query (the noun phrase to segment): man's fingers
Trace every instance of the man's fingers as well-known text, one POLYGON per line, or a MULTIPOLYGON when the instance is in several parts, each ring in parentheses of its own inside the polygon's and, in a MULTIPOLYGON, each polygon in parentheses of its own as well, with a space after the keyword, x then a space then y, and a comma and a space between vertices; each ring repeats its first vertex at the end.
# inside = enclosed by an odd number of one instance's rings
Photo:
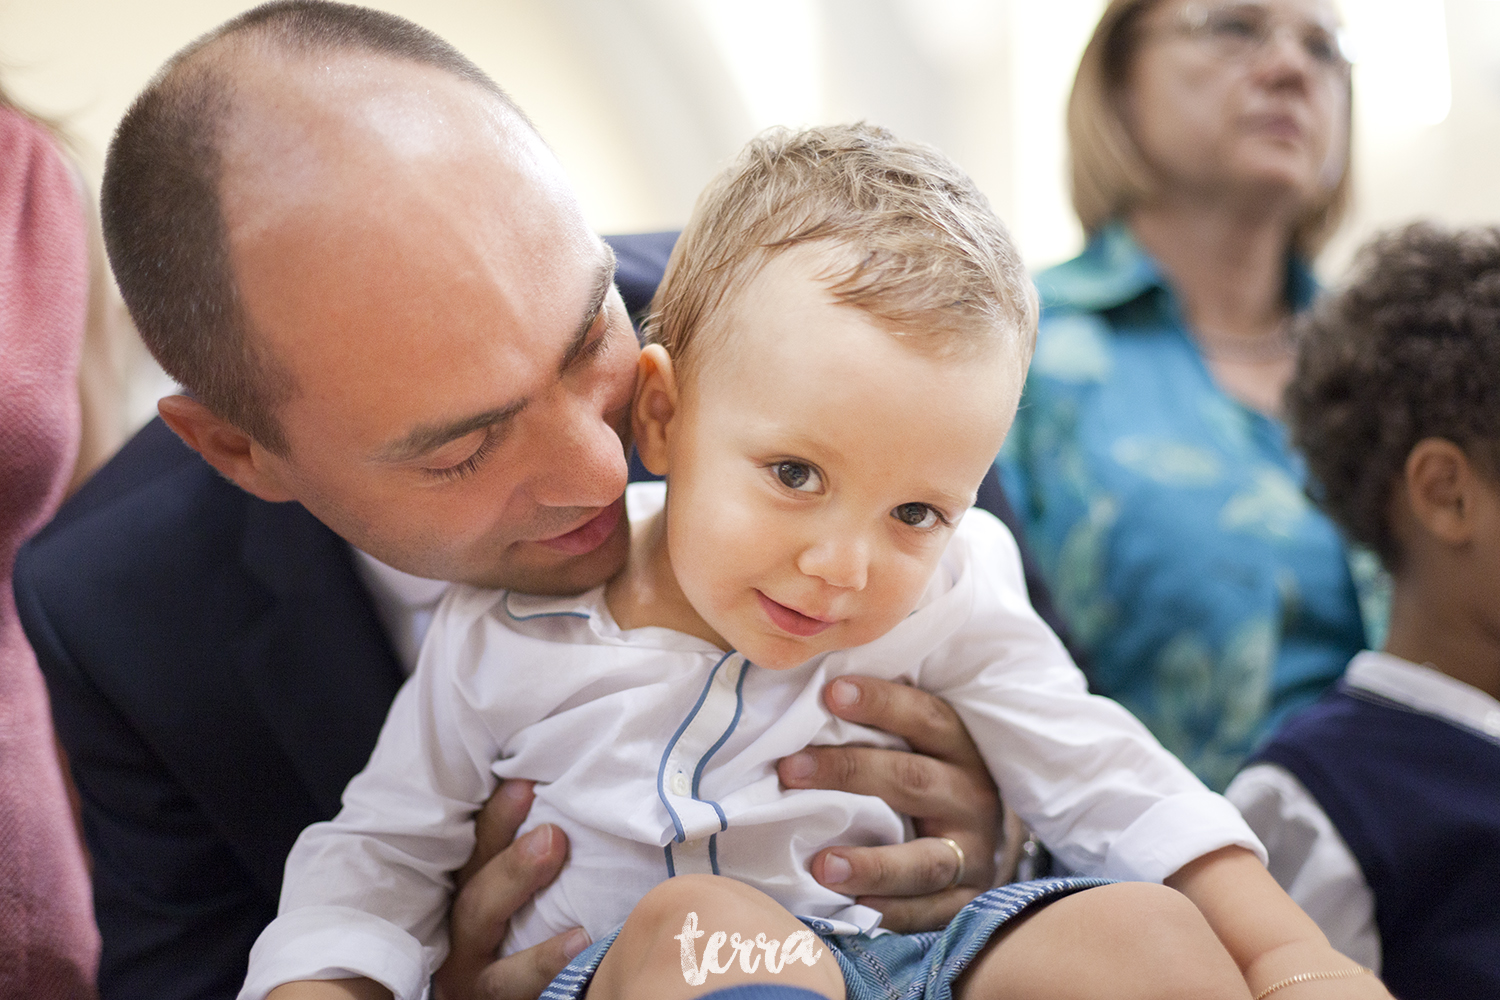
POLYGON ((815 855, 810 866, 811 874, 823 885, 849 896, 909 897, 943 893, 954 886, 955 876, 961 876, 958 886, 984 890, 994 882, 993 856, 977 855, 955 838, 964 853, 961 872, 958 852, 939 838, 924 837, 903 844, 875 847, 835 847, 826 849, 815 855))
POLYGON ((825 704, 836 716, 904 737, 915 753, 864 747, 810 747, 778 762, 781 783, 790 788, 823 788, 876 796, 898 812, 912 816, 921 839, 906 844, 867 848, 839 847, 827 849, 814 858, 811 872, 820 882, 883 912, 886 926, 902 931, 935 929, 950 919, 966 902, 993 883, 995 848, 1001 811, 998 791, 977 749, 953 709, 937 697, 906 686, 871 678, 838 677, 824 689, 825 704), (939 838, 951 838, 963 853, 961 880, 952 884, 960 869, 959 853, 939 838))
POLYGON ((845 676, 833 680, 824 690, 824 701, 829 710, 841 718, 878 729, 901 737, 918 753, 967 768, 985 767, 976 746, 951 706, 936 696, 904 684, 868 677, 845 676))
POLYGON ((570 960, 590 944, 588 936, 582 929, 575 929, 528 949, 489 964, 478 978, 476 1000, 535 1000, 570 960))
POLYGON ((842 893, 855 896, 858 902, 883 913, 882 927, 905 934, 939 929, 954 917, 960 909, 991 884, 994 866, 992 857, 973 858, 966 850, 961 874, 958 853, 937 838, 922 838, 908 843, 875 848, 830 848, 816 855, 810 868, 818 881, 842 893), (961 883, 953 885, 954 876, 962 874, 961 883))
POLYGON ((513 779, 503 782, 491 796, 476 817, 476 845, 468 861, 455 875, 456 885, 463 887, 478 870, 510 844, 517 830, 526 817, 533 800, 533 782, 513 779))
POLYGON ((530 832, 502 851, 477 871, 454 899, 451 916, 451 958, 467 964, 482 960, 487 965, 503 937, 510 917, 541 888, 556 876, 566 859, 567 850, 566 837, 556 826, 544 825, 530 832))
POLYGON ((941 818, 943 829, 922 828, 924 834, 952 837, 951 829, 993 828, 999 813, 998 795, 982 763, 977 771, 916 754, 878 748, 850 746, 809 747, 778 762, 778 774, 785 787, 831 789, 879 797, 898 812, 920 819, 941 818))

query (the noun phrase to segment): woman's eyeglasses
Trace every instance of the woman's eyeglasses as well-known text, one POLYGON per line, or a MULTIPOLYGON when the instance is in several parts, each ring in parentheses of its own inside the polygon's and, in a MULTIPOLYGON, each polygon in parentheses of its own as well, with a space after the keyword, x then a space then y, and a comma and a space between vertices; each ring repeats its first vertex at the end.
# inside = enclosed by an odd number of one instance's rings
POLYGON ((1225 60, 1247 62, 1256 58, 1272 46, 1283 32, 1288 32, 1311 61, 1320 68, 1335 73, 1346 73, 1351 66, 1337 30, 1316 21, 1279 17, 1266 5, 1255 3, 1229 3, 1221 5, 1189 3, 1180 10, 1176 26, 1181 33, 1213 49, 1225 60))

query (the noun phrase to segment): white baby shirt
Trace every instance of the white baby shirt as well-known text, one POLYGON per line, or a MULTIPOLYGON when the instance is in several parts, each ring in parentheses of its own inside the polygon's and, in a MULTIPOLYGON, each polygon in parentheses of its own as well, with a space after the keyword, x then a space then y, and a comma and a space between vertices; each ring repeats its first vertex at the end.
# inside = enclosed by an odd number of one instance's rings
MULTIPOLYGON (((596 940, 621 923, 644 892, 674 873, 722 873, 760 888, 796 914, 830 919, 870 932, 880 915, 817 883, 806 870, 810 858, 825 846, 895 844, 911 835, 905 819, 876 798, 834 791, 781 789, 774 764, 807 746, 854 743, 902 746, 886 734, 836 719, 820 703, 825 683, 846 672, 904 681, 940 695, 959 712, 1008 803, 1064 863, 1080 873, 1158 882, 1197 857, 1231 844, 1265 852, 1232 805, 1206 788, 1117 703, 1087 694, 1084 679, 1027 600, 1017 546, 1003 525, 980 509, 967 512, 915 611, 887 635, 862 647, 830 653, 788 671, 768 671, 693 637, 655 626, 622 632, 612 621, 600 587, 579 597, 551 598, 454 586, 440 606, 413 677, 399 692, 368 766, 349 783, 339 816, 304 830, 288 859, 278 918, 259 936, 240 1000, 258 1000, 283 981, 358 976, 379 980, 401 1000, 418 1000, 447 950, 446 919, 452 876, 474 848, 473 815, 503 777, 538 781, 526 828, 552 821, 569 835, 570 859, 560 876, 513 919, 503 950, 508 954, 580 925, 596 940)), ((665 490, 655 483, 631 486, 626 502, 633 521, 659 510, 665 490)))

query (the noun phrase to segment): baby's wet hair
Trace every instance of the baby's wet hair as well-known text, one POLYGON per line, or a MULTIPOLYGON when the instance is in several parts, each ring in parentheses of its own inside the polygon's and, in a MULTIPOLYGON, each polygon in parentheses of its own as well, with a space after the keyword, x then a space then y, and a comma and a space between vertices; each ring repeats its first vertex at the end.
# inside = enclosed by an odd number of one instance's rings
POLYGON ((902 141, 883 128, 862 123, 799 130, 773 129, 759 136, 703 192, 669 262, 646 325, 646 340, 663 346, 679 367, 693 362, 719 310, 732 301, 774 256, 796 247, 827 248, 830 267, 821 277, 837 300, 863 310, 892 331, 919 336, 944 351, 962 351, 966 346, 1004 342, 1013 348, 1023 371, 1035 343, 1037 295, 1006 229, 971 179, 948 156, 929 146, 902 141))

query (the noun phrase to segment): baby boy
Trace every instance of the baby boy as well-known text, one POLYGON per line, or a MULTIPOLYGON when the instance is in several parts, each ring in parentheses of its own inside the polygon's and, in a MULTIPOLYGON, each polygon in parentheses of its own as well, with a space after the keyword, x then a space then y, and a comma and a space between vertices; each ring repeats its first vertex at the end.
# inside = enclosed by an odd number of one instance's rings
POLYGON ((538 781, 530 823, 556 822, 570 837, 570 864, 511 924, 507 952, 582 925, 596 941, 554 982, 548 996, 686 997, 760 977, 838 998, 876 995, 1246 997, 1291 986, 1313 972, 1341 997, 1385 996, 1375 980, 1336 953, 1267 875, 1248 827, 1114 703, 1087 695, 1082 677, 1027 603, 1015 542, 997 521, 969 507, 1014 415, 1035 329, 1036 300, 1008 236, 970 180, 942 155, 866 125, 763 136, 702 195, 653 304, 632 418, 642 461, 667 481, 631 490, 632 551, 621 575, 582 597, 555 598, 458 588, 443 601, 414 677, 398 698, 368 768, 349 785, 340 817, 306 830, 289 859, 280 915, 256 944, 243 997, 422 995, 443 954, 450 875, 471 852, 474 814, 502 776, 538 781), (819 701, 828 680, 849 672, 903 680, 942 695, 962 716, 1006 799, 1079 877, 1004 887, 980 895, 939 935, 878 934, 879 912, 817 883, 808 861, 830 843, 897 843, 911 833, 904 819, 874 797, 780 788, 774 763, 806 745, 889 739, 831 716, 819 701))

